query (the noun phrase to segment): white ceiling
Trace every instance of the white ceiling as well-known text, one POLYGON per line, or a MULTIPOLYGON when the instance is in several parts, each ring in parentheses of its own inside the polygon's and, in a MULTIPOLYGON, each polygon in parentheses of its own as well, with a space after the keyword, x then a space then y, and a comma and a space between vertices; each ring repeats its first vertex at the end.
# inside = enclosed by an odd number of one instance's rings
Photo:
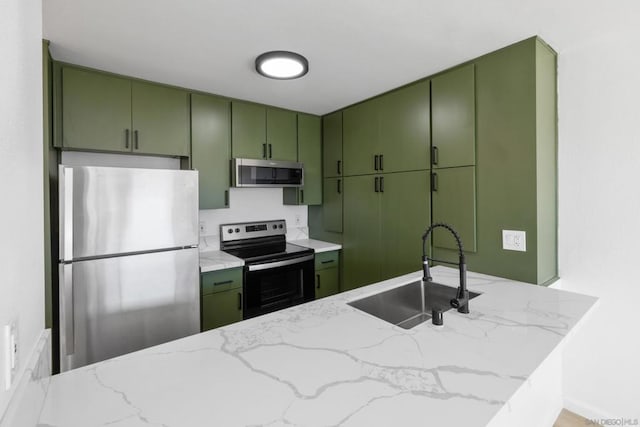
POLYGON ((539 35, 560 53, 577 44, 588 43, 590 38, 636 25, 640 14, 639 0, 386 0, 77 0, 43 0, 43 34, 51 43, 51 52, 55 59, 150 80, 317 114, 327 113, 534 35, 539 35), (253 62, 257 55, 268 50, 290 50, 306 55, 310 64, 310 72, 300 80, 282 81, 266 79, 255 72, 253 62))

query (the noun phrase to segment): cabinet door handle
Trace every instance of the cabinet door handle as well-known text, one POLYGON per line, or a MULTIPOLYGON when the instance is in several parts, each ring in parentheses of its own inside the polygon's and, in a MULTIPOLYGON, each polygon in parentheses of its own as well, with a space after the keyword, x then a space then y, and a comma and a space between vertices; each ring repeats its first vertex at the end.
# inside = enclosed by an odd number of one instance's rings
POLYGON ((431 176, 431 189, 433 192, 437 192, 438 188, 437 173, 432 173, 431 176))
POLYGON ((263 159, 266 159, 267 157, 267 144, 266 143, 262 144, 263 146, 263 156, 262 154, 263 159))
POLYGON ((337 181, 337 193, 340 194, 341 194, 342 190, 341 185, 341 181, 339 178, 337 181))
POLYGON ((379 177, 375 177, 374 182, 374 189, 377 194, 380 190, 379 189, 379 177))
POLYGON ((301 188, 300 193, 301 204, 304 204, 304 190, 302 189, 301 188))
POLYGON ((432 163, 433 165, 437 165, 438 163, 438 150, 437 146, 433 146, 432 149, 432 163))
POLYGON ((316 274, 317 283, 316 288, 319 289, 320 289, 320 275, 318 274, 316 274))
POLYGON ((383 193, 384 191, 384 177, 380 177, 380 192, 383 193))
POLYGON ((226 190, 224 192, 224 202, 225 206, 229 206, 229 192, 230 191, 226 190))
POLYGON ((378 171, 379 167, 378 164, 379 160, 379 156, 378 155, 374 155, 374 170, 378 171))
POLYGON ((382 172, 384 170, 383 161, 383 154, 382 154, 380 155, 379 156, 379 168, 382 172))
POLYGON ((341 160, 337 160, 337 174, 341 175, 341 160))
POLYGON ((216 282, 215 281, 213 285, 216 286, 232 283, 234 281, 232 280, 225 280, 227 281, 216 282))
POLYGON ((242 310, 242 293, 240 292, 238 292, 238 304, 237 308, 238 310, 242 310))
POLYGON ((131 130, 127 129, 125 131, 125 148, 128 149, 129 149, 130 135, 130 131, 131 130))
POLYGON ((272 145, 271 143, 267 144, 269 145, 269 159, 273 158, 272 157, 272 145))
POLYGON ((137 151, 139 148, 139 134, 138 130, 134 130, 134 147, 137 151))

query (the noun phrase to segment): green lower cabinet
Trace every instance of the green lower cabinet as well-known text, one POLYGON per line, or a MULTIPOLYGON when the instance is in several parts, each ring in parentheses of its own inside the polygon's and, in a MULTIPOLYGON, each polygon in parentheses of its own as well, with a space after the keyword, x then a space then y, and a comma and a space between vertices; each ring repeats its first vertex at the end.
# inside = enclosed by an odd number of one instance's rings
POLYGON ((315 270, 316 274, 315 283, 315 298, 317 299, 336 294, 340 291, 339 258, 339 251, 328 251, 330 252, 315 253, 315 270))
POLYGON ((421 270, 422 242, 421 237, 430 224, 429 171, 418 171, 388 174, 383 174, 383 191, 381 195, 381 249, 383 254, 382 259, 381 280, 383 280, 416 271, 421 270))
POLYGON ((225 99, 207 95, 191 94, 192 157, 192 167, 199 171, 199 203, 200 209, 215 209, 228 207, 229 200, 228 195, 230 180, 229 176, 231 143, 230 118, 230 102, 225 99))
POLYGON ((201 288, 202 300, 201 319, 202 323, 201 328, 204 331, 237 322, 243 320, 242 301, 242 268, 229 269, 211 272, 201 274, 201 288))
MULTIPOLYGON (((449 224, 457 231, 461 238, 465 252, 476 252, 476 187, 475 174, 477 169, 473 166, 467 167, 451 168, 434 170, 432 174, 432 188, 433 222, 449 224)), ((433 233, 433 244, 435 248, 458 249, 455 240, 449 232, 443 229, 435 229, 433 233)))
POLYGON ((379 176, 365 175, 363 176, 344 177, 344 216, 343 239, 343 279, 342 290, 352 289, 379 281, 382 261, 380 247, 381 234, 380 211, 380 193, 375 191, 379 176))
POLYGON ((323 203, 322 207, 323 211, 323 229, 329 232, 342 233, 343 229, 343 178, 325 178, 323 181, 323 203))

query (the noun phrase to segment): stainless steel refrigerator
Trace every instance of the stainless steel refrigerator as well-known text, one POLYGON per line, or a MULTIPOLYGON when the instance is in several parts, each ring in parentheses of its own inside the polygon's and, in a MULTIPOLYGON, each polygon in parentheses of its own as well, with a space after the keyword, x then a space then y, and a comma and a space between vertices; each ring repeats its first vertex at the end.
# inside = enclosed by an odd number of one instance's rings
POLYGON ((196 171, 99 167, 60 167, 59 174, 60 237, 59 294, 60 370, 65 371, 199 332, 198 177, 196 171))

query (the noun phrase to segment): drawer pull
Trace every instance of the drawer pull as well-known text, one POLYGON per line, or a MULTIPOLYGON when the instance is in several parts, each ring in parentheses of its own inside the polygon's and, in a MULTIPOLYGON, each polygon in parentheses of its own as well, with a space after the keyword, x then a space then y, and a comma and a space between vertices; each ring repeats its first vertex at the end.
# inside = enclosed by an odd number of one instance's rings
POLYGON ((336 260, 330 259, 332 260, 329 260, 321 261, 321 264, 325 264, 332 263, 336 260))
POLYGON ((225 285, 225 284, 229 284, 233 282, 233 280, 225 280, 227 281, 215 282, 214 281, 214 286, 225 285))

